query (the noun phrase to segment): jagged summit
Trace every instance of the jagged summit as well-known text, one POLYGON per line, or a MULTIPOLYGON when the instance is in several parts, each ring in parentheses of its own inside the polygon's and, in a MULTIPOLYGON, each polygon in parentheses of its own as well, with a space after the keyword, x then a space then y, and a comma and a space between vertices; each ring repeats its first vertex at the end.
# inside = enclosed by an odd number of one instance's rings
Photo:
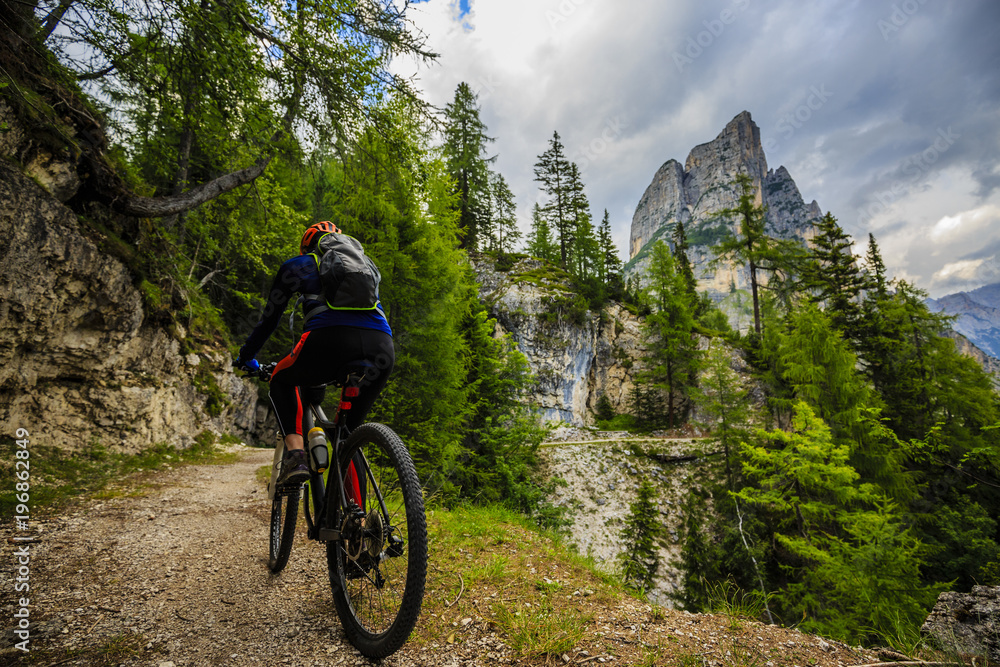
POLYGON ((823 215, 816 201, 806 204, 787 169, 780 165, 775 171, 768 167, 758 128, 748 111, 743 111, 732 119, 714 140, 694 147, 688 155, 683 166, 675 159, 668 160, 657 171, 638 204, 631 225, 629 249, 630 258, 625 274, 642 279, 646 269, 646 258, 652 244, 661 238, 668 241, 678 219, 684 223, 692 250, 691 255, 702 288, 721 295, 745 284, 742 267, 724 267, 711 272, 706 265, 711 258, 709 248, 735 225, 720 214, 722 210, 737 206, 738 196, 732 184, 739 172, 748 174, 757 188, 758 202, 767 206, 767 229, 769 234, 784 238, 797 237, 806 239, 812 236, 815 222, 823 215))

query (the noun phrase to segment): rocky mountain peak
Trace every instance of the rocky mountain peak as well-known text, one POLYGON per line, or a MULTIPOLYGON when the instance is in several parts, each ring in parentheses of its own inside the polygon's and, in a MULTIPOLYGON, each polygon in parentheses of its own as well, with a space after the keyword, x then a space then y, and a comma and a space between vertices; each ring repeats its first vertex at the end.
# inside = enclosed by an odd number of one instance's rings
POLYGON ((684 224, 691 249, 689 253, 702 289, 707 291, 720 301, 744 286, 747 282, 744 267, 724 266, 710 270, 711 246, 736 229, 736 222, 721 212, 737 205, 739 196, 733 182, 739 173, 748 173, 756 188, 758 203, 767 207, 766 229, 774 237, 809 239, 815 231, 815 222, 823 215, 816 201, 807 204, 787 169, 780 165, 775 171, 768 168, 759 130, 748 111, 743 111, 732 119, 714 140, 693 147, 683 165, 671 158, 659 168, 640 200, 633 217, 629 244, 630 260, 625 268, 627 277, 637 277, 641 283, 646 273, 649 250, 659 240, 669 241, 678 220, 684 224))

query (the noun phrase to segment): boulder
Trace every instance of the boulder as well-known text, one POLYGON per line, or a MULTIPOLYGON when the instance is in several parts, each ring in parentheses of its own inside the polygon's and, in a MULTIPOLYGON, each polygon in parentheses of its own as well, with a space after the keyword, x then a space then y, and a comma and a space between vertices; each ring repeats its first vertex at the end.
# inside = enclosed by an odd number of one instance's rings
POLYGON ((945 592, 940 595, 933 609, 921 628, 922 633, 932 638, 946 651, 954 651, 962 656, 982 656, 995 663, 1000 663, 1000 586, 974 586, 970 593, 945 592))

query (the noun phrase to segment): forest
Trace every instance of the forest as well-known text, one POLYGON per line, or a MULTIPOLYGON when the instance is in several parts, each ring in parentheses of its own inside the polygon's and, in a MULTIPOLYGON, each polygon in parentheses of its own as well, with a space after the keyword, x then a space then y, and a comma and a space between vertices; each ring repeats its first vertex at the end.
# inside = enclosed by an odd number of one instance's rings
MULTIPOLYGON (((734 231, 713 245, 714 256, 749 267, 754 323, 749 332, 731 331, 725 315, 698 290, 683 224, 654 249, 646 282, 626 284, 606 213, 595 223, 578 166, 567 159, 558 131, 539 151, 534 171, 541 195, 523 239, 517 224, 517 202, 495 163, 476 93, 463 82, 446 108, 435 109, 389 67, 395 57, 434 58, 397 4, 368 0, 266 5, 239 0, 140 2, 0 0, 4 19, 0 96, 43 144, 81 157, 83 183, 68 204, 135 273, 148 316, 181 333, 183 347, 224 346, 232 356, 257 322, 274 270, 297 251, 301 233, 311 223, 328 219, 361 241, 382 272, 382 295, 397 347, 397 369, 370 418, 392 424, 411 449, 428 496, 443 504, 504 503, 558 529, 560 514, 545 502, 548 483, 534 473, 545 428, 532 413, 530 370, 509 337, 501 337, 479 297, 470 258, 485 252, 504 264, 525 253, 546 261, 571 279, 577 297, 559 308, 562 317, 593 317, 612 298, 645 317, 645 370, 628 414, 598 411, 601 426, 647 431, 679 428, 696 413, 707 415, 723 459, 717 486, 690 493, 683 551, 684 587, 676 602, 691 611, 706 610, 719 589, 732 587, 759 601, 761 617, 852 642, 912 643, 938 592, 1000 582, 1000 406, 993 379, 955 348, 946 317, 929 312, 920 288, 888 276, 874 236, 860 261, 851 254, 852 241, 828 212, 809 247, 767 237, 748 177, 731 183, 738 205, 725 212, 734 231), (750 376, 733 372, 733 354, 747 361, 750 376), (762 405, 748 399, 754 386, 764 394, 762 405)), ((651 546, 661 537, 653 521, 632 521, 634 566, 622 573, 640 592, 654 571, 651 546)), ((281 328, 259 356, 275 360, 291 346, 293 334, 281 328)), ((633 515, 640 517, 649 498, 640 493, 633 515)))

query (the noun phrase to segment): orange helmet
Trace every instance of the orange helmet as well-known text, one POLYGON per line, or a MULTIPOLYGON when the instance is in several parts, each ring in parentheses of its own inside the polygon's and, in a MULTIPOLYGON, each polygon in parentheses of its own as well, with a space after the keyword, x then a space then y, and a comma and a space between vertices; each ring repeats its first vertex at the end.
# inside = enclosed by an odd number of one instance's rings
POLYGON ((305 254, 314 248, 321 237, 327 233, 341 233, 340 229, 330 221, 323 221, 312 225, 307 229, 302 238, 300 246, 300 255, 305 254))

